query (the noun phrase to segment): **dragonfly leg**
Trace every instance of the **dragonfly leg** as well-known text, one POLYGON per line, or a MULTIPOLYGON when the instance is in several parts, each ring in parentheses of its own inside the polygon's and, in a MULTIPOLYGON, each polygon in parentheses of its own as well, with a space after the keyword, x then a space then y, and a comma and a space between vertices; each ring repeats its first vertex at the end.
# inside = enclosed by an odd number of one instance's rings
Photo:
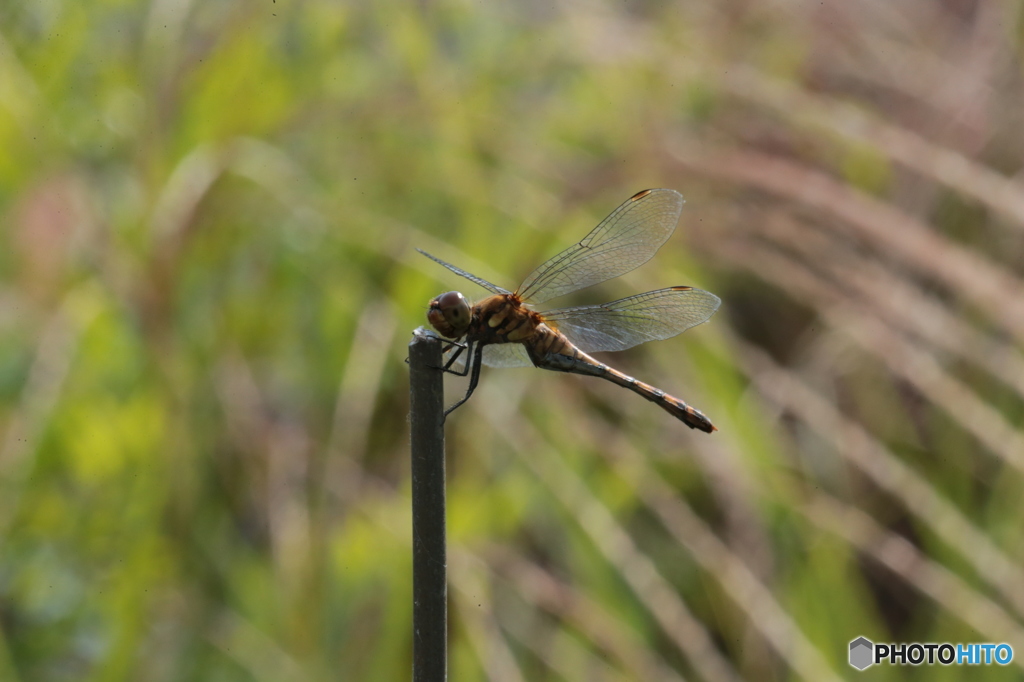
MULTIPOLYGON (((442 354, 457 346, 457 349, 442 367, 432 367, 443 372, 452 374, 458 376, 466 376, 468 372, 468 366, 464 371, 452 370, 450 368, 458 358, 467 348, 471 348, 471 344, 469 345, 454 341, 450 341, 446 347, 442 349, 442 354)), ((409 364, 409 359, 407 356, 404 363, 409 364)))
MULTIPOLYGON (((470 372, 470 382, 466 393, 463 398, 445 410, 445 417, 468 400, 474 391, 478 383, 482 361, 483 344, 475 344, 472 350, 472 356, 467 364, 467 371, 470 372)), ((457 371, 452 373, 458 374, 457 371)))
MULTIPOLYGON (((442 350, 442 355, 455 347, 459 349, 451 356, 443 367, 434 367, 445 372, 454 374, 460 376, 465 376, 466 372, 453 371, 449 369, 451 366, 468 346, 457 341, 448 341, 446 346, 442 350)), ((407 356, 404 361, 408 365, 410 360, 407 356)))
POLYGON ((466 376, 469 371, 468 362, 463 371, 454 370, 450 369, 451 367, 465 350, 472 354, 472 342, 465 344, 453 341, 443 350, 446 352, 452 348, 457 346, 457 350, 454 352, 441 369, 445 372, 459 376, 466 376))

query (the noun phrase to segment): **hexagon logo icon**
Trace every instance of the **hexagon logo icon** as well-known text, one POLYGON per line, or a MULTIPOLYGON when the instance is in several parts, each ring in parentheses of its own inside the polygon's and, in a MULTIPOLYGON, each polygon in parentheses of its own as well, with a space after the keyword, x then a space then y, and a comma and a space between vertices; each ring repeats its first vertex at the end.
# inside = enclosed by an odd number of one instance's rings
POLYGON ((873 664, 873 643, 862 636, 850 642, 849 647, 849 664, 853 667, 862 671, 873 664))

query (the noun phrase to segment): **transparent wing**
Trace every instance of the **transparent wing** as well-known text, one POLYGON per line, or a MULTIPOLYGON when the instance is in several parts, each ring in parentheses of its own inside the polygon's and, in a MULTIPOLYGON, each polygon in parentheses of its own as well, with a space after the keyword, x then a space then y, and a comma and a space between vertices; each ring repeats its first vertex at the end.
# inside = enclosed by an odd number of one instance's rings
POLYGON ((481 278, 471 274, 432 255, 418 248, 418 252, 445 267, 455 273, 496 294, 506 294, 512 293, 487 281, 481 278))
MULTIPOLYGON (((518 343, 505 343, 503 344, 490 344, 484 347, 482 359, 484 365, 499 368, 532 367, 533 363, 530 359, 523 345, 518 343)), ((467 353, 463 352, 455 362, 454 367, 460 370, 464 369, 467 353)))
POLYGON ((492 344, 484 347, 482 359, 484 364, 491 367, 507 368, 520 367, 532 367, 533 363, 530 359, 523 345, 519 343, 506 343, 504 344, 492 344))
POLYGON ((565 308, 543 313, 544 321, 549 321, 584 352, 619 351, 649 341, 669 338, 708 320, 720 306, 720 299, 709 292, 694 288, 679 286, 649 292, 599 305, 565 308))
POLYGON ((652 189, 639 192, 617 208, 581 241, 541 265, 520 286, 517 292, 528 303, 540 303, 624 274, 647 262, 665 242, 675 229, 684 201, 677 191, 666 189, 652 189))

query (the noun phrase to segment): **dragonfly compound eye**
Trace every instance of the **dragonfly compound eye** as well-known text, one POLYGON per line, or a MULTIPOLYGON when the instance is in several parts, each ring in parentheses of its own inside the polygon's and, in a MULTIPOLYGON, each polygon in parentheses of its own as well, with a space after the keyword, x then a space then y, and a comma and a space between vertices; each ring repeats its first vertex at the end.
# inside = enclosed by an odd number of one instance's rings
POLYGON ((458 292, 449 292, 439 297, 438 301, 440 308, 446 319, 451 325, 457 329, 462 329, 469 325, 470 317, 470 307, 464 296, 458 292))
POLYGON ((444 336, 450 338, 456 338, 462 335, 468 327, 471 319, 471 312, 470 307, 464 296, 458 292, 448 292, 438 297, 432 301, 428 315, 428 320, 435 329, 444 336))

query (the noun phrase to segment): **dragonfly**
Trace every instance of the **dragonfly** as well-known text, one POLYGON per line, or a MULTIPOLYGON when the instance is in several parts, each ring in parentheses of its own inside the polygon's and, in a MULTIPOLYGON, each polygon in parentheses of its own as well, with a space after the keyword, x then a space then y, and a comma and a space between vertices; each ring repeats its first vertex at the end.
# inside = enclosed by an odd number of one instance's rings
POLYGON ((675 230, 684 202, 682 195, 671 189, 646 189, 627 199, 580 241, 537 267, 515 291, 509 291, 418 249, 420 253, 490 292, 489 296, 471 305, 463 294, 454 290, 431 299, 426 317, 433 328, 450 342, 444 351, 450 354, 442 370, 470 378, 466 395, 446 410, 445 417, 467 401, 478 385, 482 365, 494 367, 533 367, 562 372, 599 377, 628 389, 654 403, 690 427, 709 433, 718 430, 702 412, 664 391, 625 374, 588 355, 593 352, 620 351, 648 341, 670 338, 710 319, 722 301, 712 293, 689 286, 673 286, 601 304, 536 311, 534 306, 628 273, 650 260, 675 230))

